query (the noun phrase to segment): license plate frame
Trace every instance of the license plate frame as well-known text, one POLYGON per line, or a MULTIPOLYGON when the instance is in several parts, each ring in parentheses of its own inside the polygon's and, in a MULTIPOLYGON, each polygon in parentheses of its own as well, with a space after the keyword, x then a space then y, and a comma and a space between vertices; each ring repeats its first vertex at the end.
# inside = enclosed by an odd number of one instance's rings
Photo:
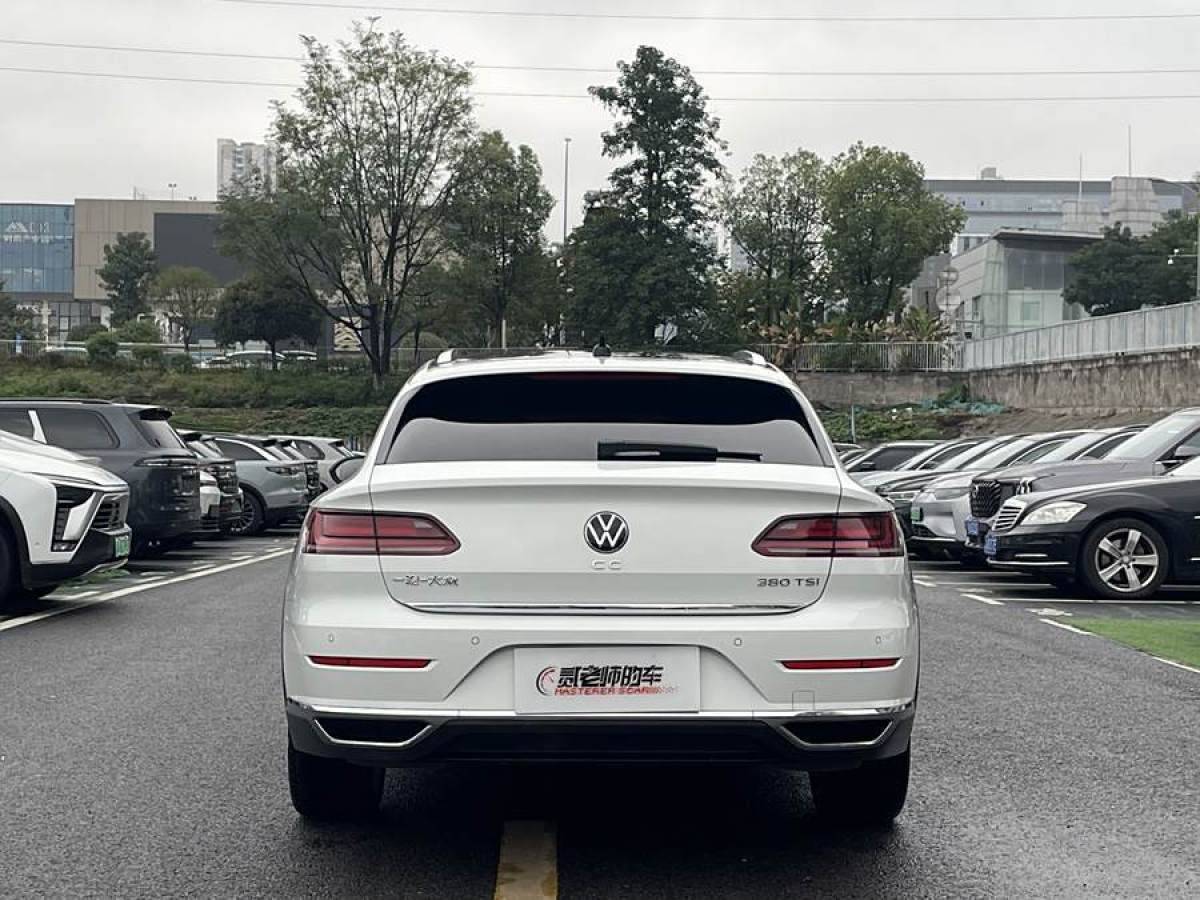
POLYGON ((694 646, 561 646, 554 647, 518 648, 514 650, 514 709, 519 714, 577 715, 626 713, 664 713, 697 712, 700 707, 700 671, 699 648, 694 646))

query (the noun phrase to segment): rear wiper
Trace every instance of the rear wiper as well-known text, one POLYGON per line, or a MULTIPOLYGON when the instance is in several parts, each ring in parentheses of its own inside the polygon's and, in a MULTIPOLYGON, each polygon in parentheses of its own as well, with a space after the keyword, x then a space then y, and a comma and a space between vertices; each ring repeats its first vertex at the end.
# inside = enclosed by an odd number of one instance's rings
POLYGON ((600 442, 598 446, 598 460, 631 460, 642 459, 672 461, 714 461, 726 459, 762 462, 762 453, 735 451, 728 451, 705 445, 630 442, 600 442))

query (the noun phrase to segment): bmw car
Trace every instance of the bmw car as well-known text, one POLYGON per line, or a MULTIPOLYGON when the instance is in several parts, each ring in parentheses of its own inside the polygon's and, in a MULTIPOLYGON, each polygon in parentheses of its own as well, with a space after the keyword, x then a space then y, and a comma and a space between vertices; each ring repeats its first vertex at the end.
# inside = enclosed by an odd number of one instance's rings
POLYGON ((283 668, 291 797, 299 814, 316 819, 367 816, 379 806, 385 770, 434 763, 537 763, 774 764, 808 772, 818 814, 850 825, 887 823, 900 812, 906 796, 919 664, 918 612, 902 537, 889 504, 849 479, 809 402, 783 373, 753 353, 730 358, 626 355, 555 352, 498 359, 463 359, 449 352, 416 372, 395 398, 358 472, 316 500, 306 519, 290 569, 283 622, 283 668))
POLYGON ((1152 596, 1166 582, 1200 584, 1200 459, 1193 459, 1166 475, 1108 484, 1068 488, 1011 498, 1003 504, 985 544, 985 553, 992 567, 1022 571, 1043 577, 1062 588, 1082 589, 1108 599, 1138 600, 1152 596))

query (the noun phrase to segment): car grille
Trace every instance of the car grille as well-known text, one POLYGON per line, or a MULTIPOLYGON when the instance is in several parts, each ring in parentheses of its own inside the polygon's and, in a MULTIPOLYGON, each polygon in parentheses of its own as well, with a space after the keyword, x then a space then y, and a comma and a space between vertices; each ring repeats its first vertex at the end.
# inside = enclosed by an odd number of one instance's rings
POLYGON ((1015 494, 1015 488, 997 481, 977 481, 972 484, 970 501, 972 516, 978 519, 989 519, 997 513, 1005 499, 1015 494))
POLYGON ((993 524, 993 531, 999 532, 1006 531, 1014 527, 1025 507, 1025 503, 1019 500, 1010 499, 1002 504, 993 524))
POLYGON ((128 508, 128 496, 122 496, 105 499, 100 505, 93 519, 91 526, 93 530, 106 531, 116 530, 124 527, 128 508))

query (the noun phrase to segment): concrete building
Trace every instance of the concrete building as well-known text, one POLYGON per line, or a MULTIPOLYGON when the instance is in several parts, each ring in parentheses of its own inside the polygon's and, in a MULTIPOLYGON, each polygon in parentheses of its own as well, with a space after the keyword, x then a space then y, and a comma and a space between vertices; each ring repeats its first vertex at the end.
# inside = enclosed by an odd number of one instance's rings
POLYGON ((229 139, 218 139, 217 144, 218 170, 218 195, 227 190, 257 170, 270 183, 274 183, 276 151, 272 145, 247 142, 240 143, 229 139))
POLYGON ((956 333, 967 338, 983 338, 1084 318, 1088 316, 1080 306, 1064 302, 1063 294, 1072 277, 1069 260, 1082 248, 1101 239, 1099 234, 1053 230, 1000 229, 984 242, 948 260, 939 256, 958 272, 948 303, 944 294, 939 296, 940 308, 953 325, 956 333))
POLYGON ((1197 207, 1196 187, 1152 178, 1115 177, 1106 181, 1053 180, 1006 180, 999 177, 994 168, 984 169, 979 179, 930 179, 925 182, 930 191, 961 207, 967 214, 966 223, 949 250, 954 254, 965 252, 988 238, 1000 229, 1015 228, 1045 231, 1077 231, 1097 232, 1118 221, 1130 227, 1134 234, 1146 234, 1171 210, 1194 211, 1197 207))
MULTIPOLYGON (((74 277, 74 298, 78 301, 106 301, 107 295, 97 271, 104 266, 104 246, 115 243, 117 235, 138 232, 146 234, 159 254, 161 265, 196 265, 207 270, 216 254, 214 236, 218 207, 215 202, 201 201, 78 199, 75 204, 74 277), (209 265, 205 265, 200 257, 209 258, 209 265), (187 217, 182 222, 176 217, 187 217)), ((220 281, 221 272, 212 271, 220 281)))

